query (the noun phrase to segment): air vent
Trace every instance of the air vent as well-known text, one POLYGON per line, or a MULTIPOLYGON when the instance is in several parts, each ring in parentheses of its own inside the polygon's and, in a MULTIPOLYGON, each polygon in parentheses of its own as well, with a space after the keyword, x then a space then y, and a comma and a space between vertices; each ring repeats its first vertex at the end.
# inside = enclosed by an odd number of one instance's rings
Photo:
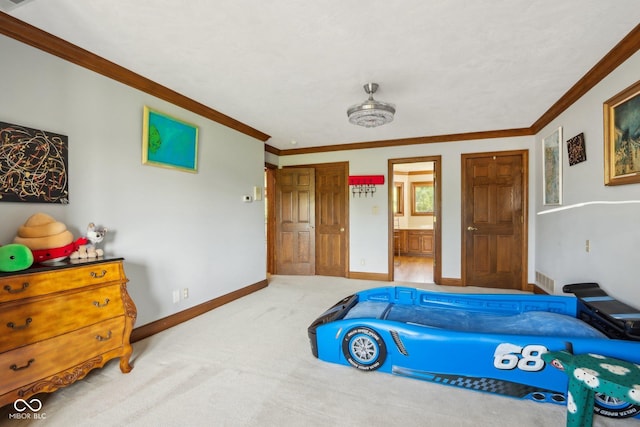
POLYGON ((390 331, 390 332, 394 342, 396 345, 399 352, 405 356, 408 356, 408 353, 404 345, 401 340, 397 331, 394 330, 390 331))
POLYGON ((554 294, 555 290, 555 281, 549 277, 542 273, 536 270, 536 285, 550 294, 554 294))

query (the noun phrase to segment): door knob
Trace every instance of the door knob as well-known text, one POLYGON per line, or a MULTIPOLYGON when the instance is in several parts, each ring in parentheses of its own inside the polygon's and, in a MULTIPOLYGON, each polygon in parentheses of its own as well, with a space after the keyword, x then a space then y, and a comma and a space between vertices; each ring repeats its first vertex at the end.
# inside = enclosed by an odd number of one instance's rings
POLYGON ((473 231, 477 230, 477 228, 472 226, 468 226, 467 229, 469 231, 473 231))
POLYGON ((340 232, 344 232, 345 231, 344 227, 341 227, 340 230, 340 232))

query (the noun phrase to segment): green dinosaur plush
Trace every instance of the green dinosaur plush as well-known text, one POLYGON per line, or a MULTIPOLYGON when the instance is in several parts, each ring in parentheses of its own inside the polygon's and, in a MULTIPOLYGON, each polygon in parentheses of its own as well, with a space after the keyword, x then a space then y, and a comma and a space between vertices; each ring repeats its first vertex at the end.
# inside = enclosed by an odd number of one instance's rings
POLYGON ((4 246, 0 246, 0 272, 10 272, 22 270, 29 268, 33 263, 34 259, 31 251, 27 246, 20 244, 8 244, 4 246))

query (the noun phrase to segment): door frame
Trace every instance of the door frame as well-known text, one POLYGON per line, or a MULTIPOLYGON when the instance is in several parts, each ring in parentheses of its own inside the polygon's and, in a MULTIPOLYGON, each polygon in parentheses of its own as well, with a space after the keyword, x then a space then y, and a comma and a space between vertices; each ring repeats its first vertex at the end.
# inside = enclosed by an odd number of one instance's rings
POLYGON ((274 255, 275 243, 275 231, 276 229, 274 211, 275 213, 275 172, 278 168, 275 164, 265 163, 265 191, 266 213, 266 253, 267 257, 266 264, 267 274, 274 274, 275 270, 275 259, 274 255))
POLYGON ((524 291, 529 291, 533 289, 528 283, 528 249, 529 221, 528 217, 529 211, 529 149, 513 150, 473 153, 465 153, 461 154, 461 229, 461 281, 462 286, 467 286, 466 251, 466 240, 469 236, 466 232, 465 216, 466 210, 470 208, 464 204, 467 178, 465 164, 468 158, 503 156, 512 156, 517 155, 521 156, 522 162, 522 222, 521 263, 522 267, 521 274, 521 284, 520 289, 524 291))
MULTIPOLYGON (((334 165, 346 165, 346 174, 347 178, 349 174, 349 161, 337 162, 299 165, 277 166, 269 163, 265 163, 266 181, 266 193, 272 197, 267 197, 267 204, 266 223, 267 235, 266 239, 267 243, 267 274, 275 274, 275 246, 276 242, 275 235, 275 190, 276 186, 275 177, 275 170, 281 168, 316 168, 321 166, 334 165)), ((350 274, 349 270, 350 254, 350 247, 349 243, 350 231, 349 223, 350 219, 349 196, 349 189, 347 180, 344 187, 345 201, 346 228, 345 233, 345 248, 344 261, 346 270, 343 277, 348 278, 350 274)))
POLYGON ((394 281, 394 228, 393 195, 394 188, 393 181, 393 170, 395 164, 402 164, 424 162, 434 162, 434 197, 435 203, 433 235, 434 241, 434 253, 433 282, 440 285, 442 277, 441 227, 442 219, 441 211, 442 191, 442 175, 441 170, 442 156, 438 155, 433 156, 413 157, 408 158, 388 159, 388 168, 387 173, 388 181, 388 261, 389 281, 394 281))

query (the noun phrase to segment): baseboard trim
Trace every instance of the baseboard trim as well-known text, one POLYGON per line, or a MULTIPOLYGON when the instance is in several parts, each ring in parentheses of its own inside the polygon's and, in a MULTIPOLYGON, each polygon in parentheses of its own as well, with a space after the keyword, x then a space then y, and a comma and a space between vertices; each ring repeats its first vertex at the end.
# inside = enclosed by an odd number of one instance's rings
POLYGON ((459 278, 448 278, 442 277, 439 282, 438 284, 444 286, 463 286, 462 280, 459 278))
MULTIPOLYGON (((370 280, 391 282, 390 275, 385 273, 356 272, 350 271, 348 278, 353 279, 370 280)), ((461 279, 457 278, 443 278, 439 281, 438 285, 449 286, 463 286, 461 279)))
POLYGON ((530 284, 529 283, 527 291, 528 290, 535 294, 544 295, 549 295, 549 293, 545 290, 538 286, 534 284, 530 284))
POLYGON ((256 283, 221 296, 174 314, 139 327, 133 330, 130 338, 130 342, 136 342, 177 325, 235 300, 241 298, 268 286, 268 282, 266 279, 256 283))
POLYGON ((349 272, 349 278, 352 279, 370 280, 381 281, 390 281, 389 275, 385 273, 380 273, 358 272, 349 272))

